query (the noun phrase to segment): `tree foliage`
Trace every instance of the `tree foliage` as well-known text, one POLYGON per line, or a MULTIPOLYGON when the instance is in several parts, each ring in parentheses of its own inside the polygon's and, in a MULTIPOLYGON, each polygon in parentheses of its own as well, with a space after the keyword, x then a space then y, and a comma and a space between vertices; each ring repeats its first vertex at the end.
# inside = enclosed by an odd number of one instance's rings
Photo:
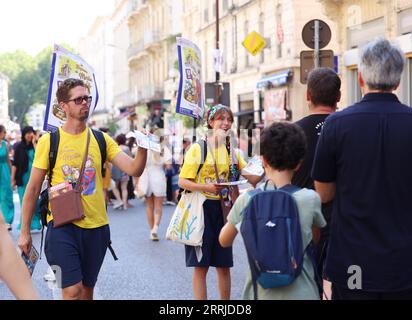
POLYGON ((0 55, 0 72, 7 76, 10 80, 9 87, 9 110, 11 118, 17 122, 22 126, 25 120, 25 115, 33 104, 46 104, 49 82, 53 50, 52 47, 47 47, 34 57, 22 50, 18 50, 14 52, 5 53, 0 55))

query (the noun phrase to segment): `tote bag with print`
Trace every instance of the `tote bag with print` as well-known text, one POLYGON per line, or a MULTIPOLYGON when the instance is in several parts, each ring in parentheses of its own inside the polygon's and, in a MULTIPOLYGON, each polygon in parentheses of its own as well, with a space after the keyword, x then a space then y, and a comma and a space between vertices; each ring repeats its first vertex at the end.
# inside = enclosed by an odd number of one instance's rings
POLYGON ((204 228, 204 219, 203 204, 206 198, 201 192, 189 192, 191 193, 184 192, 175 210, 168 227, 166 234, 166 239, 191 246, 201 247, 204 228))

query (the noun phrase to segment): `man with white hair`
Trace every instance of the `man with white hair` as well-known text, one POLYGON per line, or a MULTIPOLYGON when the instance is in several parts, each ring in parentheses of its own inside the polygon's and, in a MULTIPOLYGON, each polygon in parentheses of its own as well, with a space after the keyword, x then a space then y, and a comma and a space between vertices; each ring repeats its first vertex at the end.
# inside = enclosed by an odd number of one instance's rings
POLYGON ((332 282, 332 299, 412 299, 412 203, 411 198, 412 164, 412 109, 400 103, 394 92, 399 85, 404 65, 404 56, 401 50, 384 39, 378 39, 369 43, 361 50, 358 80, 364 96, 360 102, 328 117, 324 125, 318 143, 312 173, 316 188, 324 203, 334 200, 329 248, 323 277, 332 282))

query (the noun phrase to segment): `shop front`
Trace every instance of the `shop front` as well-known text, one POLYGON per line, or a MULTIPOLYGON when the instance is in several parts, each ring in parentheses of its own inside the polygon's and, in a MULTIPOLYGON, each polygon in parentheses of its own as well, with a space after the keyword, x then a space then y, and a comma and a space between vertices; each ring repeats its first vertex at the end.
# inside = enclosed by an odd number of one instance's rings
POLYGON ((293 75, 292 70, 286 70, 281 72, 275 73, 264 77, 259 80, 257 84, 257 88, 263 97, 263 106, 264 112, 263 117, 264 125, 267 126, 276 121, 290 121, 292 118, 292 112, 289 103, 289 84, 293 75))

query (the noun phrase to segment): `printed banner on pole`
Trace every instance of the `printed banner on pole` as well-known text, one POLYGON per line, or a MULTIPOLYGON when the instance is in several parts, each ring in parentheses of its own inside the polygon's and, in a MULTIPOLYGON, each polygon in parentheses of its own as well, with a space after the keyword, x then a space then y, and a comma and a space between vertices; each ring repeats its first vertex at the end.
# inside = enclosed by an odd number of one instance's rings
POLYGON ((203 84, 201 76, 201 51, 192 41, 177 37, 178 60, 179 59, 180 78, 177 102, 176 107, 176 113, 178 113, 189 116, 199 120, 203 117, 204 111, 204 99, 203 84))
POLYGON ((43 126, 43 130, 49 131, 53 131, 64 124, 66 120, 65 114, 57 102, 56 93, 58 86, 66 79, 71 78, 80 79, 84 81, 89 90, 90 94, 93 98, 90 107, 89 117, 93 112, 97 105, 98 99, 98 92, 93 68, 79 56, 74 54, 61 46, 56 45, 55 44, 51 69, 50 81, 46 108, 46 112, 43 126))

